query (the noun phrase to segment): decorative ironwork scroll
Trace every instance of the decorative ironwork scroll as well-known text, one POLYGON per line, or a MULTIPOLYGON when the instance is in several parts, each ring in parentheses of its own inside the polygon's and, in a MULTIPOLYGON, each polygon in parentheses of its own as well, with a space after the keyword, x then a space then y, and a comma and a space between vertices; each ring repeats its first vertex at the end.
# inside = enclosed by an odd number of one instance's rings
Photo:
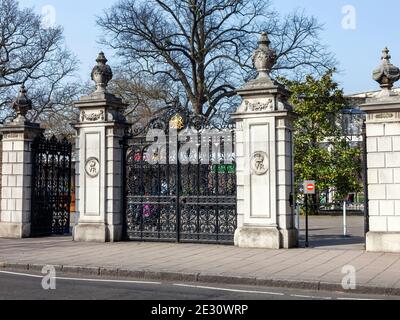
POLYGON ((40 136, 32 142, 32 188, 31 223, 32 236, 41 236, 55 234, 70 234, 70 215, 71 193, 71 170, 72 146, 66 139, 59 141, 54 136, 48 140, 44 136, 40 136))
POLYGON ((199 117, 194 117, 179 109, 170 108, 163 113, 151 120, 147 127, 136 130, 124 140, 124 189, 125 233, 128 240, 145 241, 193 242, 210 243, 233 244, 234 235, 237 225, 236 194, 236 166, 234 160, 234 150, 224 146, 229 144, 234 145, 234 131, 230 130, 229 137, 219 139, 220 151, 216 160, 212 151, 216 142, 210 139, 207 143, 210 150, 207 155, 200 155, 195 163, 191 161, 187 164, 177 160, 175 152, 180 146, 179 138, 169 133, 170 129, 177 129, 186 130, 190 128, 198 129, 194 134, 198 135, 199 142, 205 137, 200 134, 206 129, 213 129, 199 117), (146 134, 148 130, 153 128, 160 129, 166 134, 166 149, 163 153, 166 160, 164 164, 150 164, 146 158, 150 143, 146 141, 146 134), (227 158, 232 159, 232 163, 224 164, 227 158), (208 163, 203 161, 206 156, 210 157, 208 163))

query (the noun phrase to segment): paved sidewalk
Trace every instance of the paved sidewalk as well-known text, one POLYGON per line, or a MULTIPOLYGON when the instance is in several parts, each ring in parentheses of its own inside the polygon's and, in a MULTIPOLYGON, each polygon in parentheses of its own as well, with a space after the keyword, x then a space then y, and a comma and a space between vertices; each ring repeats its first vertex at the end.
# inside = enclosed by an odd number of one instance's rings
POLYGON ((110 244, 80 243, 73 242, 70 238, 54 238, 14 240, 0 239, 0 267, 39 270, 44 265, 54 265, 66 272, 78 272, 86 274, 178 281, 265 285, 313 289, 318 290, 341 290, 342 274, 342 266, 351 265, 357 269, 357 278, 358 292, 382 294, 400 294, 400 254, 369 253, 359 250, 342 250, 302 249, 282 250, 242 249, 231 246, 224 246, 189 244, 146 243, 126 242, 110 244))
MULTIPOLYGON (((348 237, 343 237, 343 216, 310 216, 309 223, 309 234, 310 246, 314 248, 327 249, 359 250, 365 250, 364 222, 364 217, 360 216, 347 216, 347 231, 348 237)), ((301 241, 305 241, 305 218, 301 217, 301 241)))

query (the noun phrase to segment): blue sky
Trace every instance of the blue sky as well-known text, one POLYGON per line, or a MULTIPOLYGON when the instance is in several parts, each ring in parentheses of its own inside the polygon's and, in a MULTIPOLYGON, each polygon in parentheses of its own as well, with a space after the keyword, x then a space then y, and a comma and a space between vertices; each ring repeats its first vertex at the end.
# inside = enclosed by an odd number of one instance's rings
MULTIPOLYGON (((296 8, 304 8, 308 14, 313 15, 326 27, 321 36, 324 42, 336 56, 340 64, 339 69, 343 71, 336 78, 347 93, 354 93, 378 88, 377 84, 371 79, 372 70, 380 63, 381 50, 387 45, 391 51, 393 63, 400 66, 400 27, 399 22, 400 4, 399 0, 388 0, 383 2, 374 0, 273 0, 274 7, 282 13, 287 13, 296 8), (352 5, 356 11, 356 29, 344 29, 341 24, 344 17, 342 10, 345 5, 352 5)), ((84 80, 89 79, 89 74, 98 52, 103 49, 108 57, 112 57, 112 52, 96 43, 101 31, 95 26, 96 15, 100 15, 103 10, 111 6, 116 1, 110 0, 20 0, 21 5, 33 7, 40 13, 45 5, 54 6, 56 15, 56 23, 64 27, 66 42, 68 46, 78 57, 81 62, 81 75, 84 80)))

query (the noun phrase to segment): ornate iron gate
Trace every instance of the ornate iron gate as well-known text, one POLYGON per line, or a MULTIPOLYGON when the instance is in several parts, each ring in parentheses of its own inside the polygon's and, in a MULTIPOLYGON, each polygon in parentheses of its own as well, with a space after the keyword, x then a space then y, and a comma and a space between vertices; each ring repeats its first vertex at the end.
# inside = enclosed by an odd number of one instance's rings
POLYGON ((152 120, 146 128, 137 130, 124 140, 124 189, 125 233, 128 240, 149 241, 192 242, 232 244, 237 224, 236 201, 236 166, 234 160, 234 128, 227 128, 224 132, 230 132, 216 143, 203 134, 211 127, 203 125, 199 118, 192 117, 183 111, 172 108, 156 119, 152 120), (192 134, 198 138, 209 152, 200 154, 194 162, 189 153, 180 153, 181 157, 192 161, 178 161, 178 151, 183 144, 178 141, 177 135, 171 134, 171 128, 182 131, 196 129, 192 134), (149 129, 157 129, 165 133, 165 148, 154 154, 161 160, 154 164, 148 160, 151 143, 147 141, 146 135, 149 129), (216 155, 213 151, 215 146, 220 147, 220 152, 216 155), (209 157, 210 162, 206 164, 205 157, 209 157))
POLYGON ((72 146, 66 139, 59 141, 53 136, 51 139, 47 139, 43 136, 39 136, 32 142, 32 174, 31 231, 31 236, 42 236, 54 234, 66 234, 70 233, 70 215, 71 193, 71 168, 72 146))

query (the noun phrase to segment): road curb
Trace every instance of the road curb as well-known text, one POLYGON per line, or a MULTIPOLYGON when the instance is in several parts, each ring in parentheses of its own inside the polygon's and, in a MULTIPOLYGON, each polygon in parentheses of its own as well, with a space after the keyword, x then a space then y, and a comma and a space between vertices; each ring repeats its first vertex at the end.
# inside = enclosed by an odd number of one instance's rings
MULTIPOLYGON (((351 291, 342 289, 341 284, 316 281, 290 280, 284 279, 243 277, 239 277, 232 275, 219 275, 196 273, 184 273, 164 271, 132 270, 120 269, 116 268, 79 266, 59 265, 54 265, 56 271, 79 275, 92 276, 97 276, 137 280, 158 281, 164 281, 169 282, 174 281, 181 282, 222 284, 259 286, 306 290, 352 293, 380 295, 391 295, 400 296, 400 288, 383 287, 362 285, 351 291)), ((40 271, 47 265, 38 264, 16 263, 0 262, 0 270, 33 271, 40 271)))

